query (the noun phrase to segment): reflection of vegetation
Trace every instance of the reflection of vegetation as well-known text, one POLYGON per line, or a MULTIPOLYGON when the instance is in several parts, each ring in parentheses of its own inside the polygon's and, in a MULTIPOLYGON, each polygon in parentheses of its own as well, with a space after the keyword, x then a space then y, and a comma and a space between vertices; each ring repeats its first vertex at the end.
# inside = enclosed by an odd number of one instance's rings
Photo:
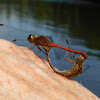
POLYGON ((98 14, 99 12, 99 8, 94 8, 90 7, 92 8, 86 7, 84 9, 82 8, 80 9, 81 21, 81 33, 84 34, 85 34, 85 36, 86 40, 90 41, 88 43, 88 47, 91 48, 96 49, 100 49, 100 44, 99 46, 100 38, 100 27, 99 29, 100 23, 100 15, 98 14))
POLYGON ((95 3, 100 3, 100 0, 85 0, 83 1, 87 1, 95 3))
POLYGON ((90 53, 92 52, 87 52, 87 54, 93 56, 100 57, 100 54, 90 53))
MULTIPOLYGON (((65 28, 69 28, 70 32, 70 34, 72 37, 76 37, 83 38, 89 41, 87 45, 89 48, 100 49, 99 43, 100 39, 99 29, 100 19, 100 15, 98 14, 99 12, 99 8, 96 8, 87 6, 87 7, 76 5, 70 5, 66 3, 60 2, 61 3, 53 2, 40 2, 37 0, 34 2, 31 1, 33 0, 0 0, 0 7, 2 4, 3 9, 6 9, 8 19, 13 10, 18 17, 19 14, 19 18, 22 18, 27 16, 31 17, 30 16, 38 20, 41 20, 45 22, 45 24, 53 25, 57 27, 65 26, 63 27, 65 28), (54 23, 51 23, 52 22, 54 23)), ((2 11, 2 9, 0 9, 0 14, 2 11)))

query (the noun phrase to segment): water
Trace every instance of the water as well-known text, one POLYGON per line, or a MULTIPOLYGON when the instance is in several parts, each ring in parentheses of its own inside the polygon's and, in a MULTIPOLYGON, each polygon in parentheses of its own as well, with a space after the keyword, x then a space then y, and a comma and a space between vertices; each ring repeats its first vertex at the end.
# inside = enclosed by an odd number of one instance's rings
MULTIPOLYGON (((100 43, 99 45, 100 37, 100 28, 99 30, 100 22, 100 13, 99 15, 100 8, 98 5, 89 3, 88 4, 84 3, 80 5, 78 4, 69 3, 63 2, 49 2, 50 0, 48 2, 44 1, 34 1, 34 2, 30 0, 13 0, 15 1, 9 0, 7 1, 3 0, 5 1, 0 1, 0 23, 7 25, 14 26, 10 28, 8 27, 9 30, 2 31, 0 27, 0 38, 6 39, 10 41, 15 37, 16 39, 16 36, 19 37, 24 35, 23 39, 24 38, 25 38, 31 33, 38 34, 42 34, 48 36, 52 36, 55 43, 58 43, 64 45, 62 46, 66 46, 64 39, 65 37, 68 40, 71 48, 79 50, 83 50, 85 52, 89 55, 88 59, 85 61, 85 65, 83 66, 88 66, 89 68, 82 74, 74 79, 76 80, 95 94, 99 97, 100 97, 100 77, 99 79, 100 73, 100 43), (21 29, 20 31, 16 29, 13 29, 13 27, 17 27, 15 28, 21 29), (11 31, 9 35, 9 38, 8 35, 9 31, 11 31), (25 31, 21 31, 21 30, 24 30, 25 31)), ((65 64, 62 61, 61 65, 65 64)), ((53 56, 52 59, 56 59, 53 56)), ((67 69, 67 66, 63 67, 67 69)), ((59 63, 57 65, 59 68, 59 63)))

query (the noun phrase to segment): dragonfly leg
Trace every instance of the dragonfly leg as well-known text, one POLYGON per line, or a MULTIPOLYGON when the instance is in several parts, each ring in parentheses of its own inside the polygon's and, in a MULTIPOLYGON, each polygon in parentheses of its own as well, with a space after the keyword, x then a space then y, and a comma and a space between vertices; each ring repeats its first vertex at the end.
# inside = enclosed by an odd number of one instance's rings
POLYGON ((46 55, 45 51, 43 50, 39 47, 38 47, 40 50, 41 51, 46 55))
POLYGON ((40 56, 40 52, 42 51, 46 56, 46 54, 38 45, 37 47, 39 52, 38 56, 40 56))
MULTIPOLYGON (((35 45, 32 45, 34 46, 28 49, 31 49, 33 51, 35 47, 35 45)), ((26 45, 25 43, 24 47, 26 45)))
POLYGON ((74 64, 76 62, 74 62, 66 57, 65 59, 70 62, 74 64))
POLYGON ((71 56, 73 52, 70 52, 67 56, 66 54, 66 58, 70 56, 70 54, 71 56))
POLYGON ((70 55, 70 58, 74 60, 75 62, 76 60, 76 59, 70 55))
POLYGON ((35 45, 34 43, 32 50, 34 50, 35 46, 35 45))
POLYGON ((41 49, 38 45, 37 47, 39 52, 38 54, 38 58, 40 55, 41 49))
POLYGON ((66 57, 67 58, 69 56, 71 56, 69 57, 75 61, 77 60, 73 57, 72 56, 73 52, 70 52, 66 57))
POLYGON ((47 59, 51 68, 55 71, 53 66, 52 66, 50 58, 49 53, 50 48, 45 46, 43 46, 43 48, 46 52, 47 59))
MULTIPOLYGON (((36 61, 39 56, 41 51, 40 50, 38 45, 37 47, 39 52, 34 62, 36 61)), ((34 44, 32 51, 33 49, 34 51, 35 46, 34 44)))

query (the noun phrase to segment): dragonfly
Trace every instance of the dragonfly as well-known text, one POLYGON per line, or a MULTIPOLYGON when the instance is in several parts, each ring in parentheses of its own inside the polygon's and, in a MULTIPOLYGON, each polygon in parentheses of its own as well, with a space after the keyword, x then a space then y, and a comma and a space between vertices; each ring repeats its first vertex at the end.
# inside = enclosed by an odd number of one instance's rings
MULTIPOLYGON (((39 48, 38 47, 41 46, 42 46, 44 50, 48 53, 49 53, 49 50, 54 47, 62 48, 63 49, 71 52, 81 54, 86 60, 88 58, 87 54, 85 52, 81 51, 74 50, 60 45, 52 42, 48 39, 48 37, 41 35, 38 36, 31 34, 28 36, 28 41, 32 44, 34 44, 34 47, 37 46, 38 50, 39 48)), ((39 50, 39 54, 40 54, 40 50, 39 50)), ((14 39, 14 41, 15 41, 15 40, 14 39)))
POLYGON ((72 70, 67 70, 61 71, 54 67, 53 68, 54 72, 55 72, 66 77, 75 77, 79 75, 83 72, 83 63, 86 59, 81 55, 80 55, 76 58, 75 58, 70 55, 70 57, 74 60, 71 60, 66 57, 65 58, 66 60, 72 63, 73 63, 73 67, 72 70))
MULTIPOLYGON (((74 50, 60 45, 50 41, 49 38, 43 35, 36 35, 30 34, 27 39, 28 39, 29 42, 34 45, 33 48, 34 50, 35 46, 37 47, 39 52, 38 55, 39 56, 41 51, 43 51, 47 57, 47 59, 51 68, 54 70, 53 66, 52 66, 49 54, 49 50, 50 52, 51 48, 56 47, 69 51, 75 53, 80 54, 85 58, 83 59, 87 59, 88 56, 87 55, 85 52, 81 51, 74 50), (38 46, 42 46, 42 48, 46 51, 44 52, 40 47, 38 46)), ((10 28, 12 27, 5 25, 1 24, 1 26, 5 26, 6 30, 8 28, 6 27, 10 28)), ((17 41, 17 39, 14 39, 13 42, 17 41)))
MULTIPOLYGON (((51 68, 54 70, 53 66, 52 66, 49 54, 50 49, 54 47, 57 47, 71 52, 81 54, 84 59, 87 59, 88 57, 86 53, 82 51, 79 51, 68 48, 55 43, 50 41, 48 38, 48 37, 41 35, 35 36, 37 35, 30 34, 28 37, 28 41, 32 44, 34 44, 33 48, 36 46, 37 47, 39 51, 39 55, 40 55, 41 49, 40 50, 39 46, 43 46, 42 47, 45 51, 47 53, 45 53, 47 57, 47 59, 51 68)), ((14 41, 15 41, 15 40, 14 39, 14 41)))

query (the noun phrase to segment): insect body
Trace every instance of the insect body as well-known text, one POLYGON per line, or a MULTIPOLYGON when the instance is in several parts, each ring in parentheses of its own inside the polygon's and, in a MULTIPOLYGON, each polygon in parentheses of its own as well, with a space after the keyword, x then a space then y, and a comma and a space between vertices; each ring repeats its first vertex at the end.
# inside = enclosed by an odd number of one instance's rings
POLYGON ((85 60, 85 58, 81 55, 79 55, 77 59, 75 59, 73 58, 74 61, 70 60, 66 57, 65 59, 70 62, 73 63, 73 67, 72 70, 67 70, 61 71, 56 68, 54 68, 54 71, 57 73, 67 77, 71 77, 75 76, 73 77, 77 76, 83 72, 83 63, 85 60))
MULTIPOLYGON (((42 46, 43 48, 46 52, 45 54, 46 54, 48 62, 49 62, 51 68, 54 70, 54 68, 52 66, 51 61, 49 56, 49 52, 52 47, 57 47, 61 48, 65 50, 69 50, 68 51, 80 54, 85 58, 83 59, 87 59, 88 55, 87 57, 87 54, 81 51, 79 51, 67 48, 68 47, 64 47, 55 43, 51 42, 46 36, 40 35, 38 36, 31 34, 28 36, 28 41, 32 44, 34 44, 33 50, 35 46, 38 48, 39 52, 38 57, 40 54, 41 50, 39 46, 42 46)), ((66 59, 67 61, 67 58, 66 59)))

